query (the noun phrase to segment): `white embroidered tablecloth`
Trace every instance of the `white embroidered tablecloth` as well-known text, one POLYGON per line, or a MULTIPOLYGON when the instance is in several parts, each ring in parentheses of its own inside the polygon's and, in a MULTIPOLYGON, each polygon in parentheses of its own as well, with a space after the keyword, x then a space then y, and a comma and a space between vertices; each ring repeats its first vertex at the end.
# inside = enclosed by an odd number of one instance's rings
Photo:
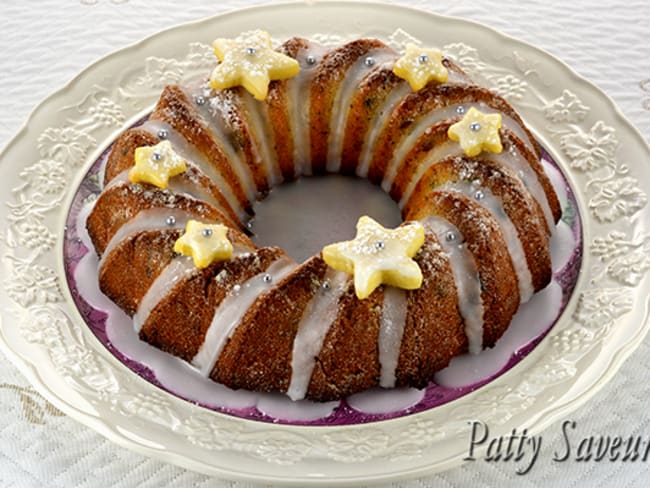
MULTIPOLYGON (((139 0, 33 0, 22 2, 0 2, 0 145, 4 145, 17 132, 33 107, 53 90, 61 86, 97 58, 169 26, 260 2, 225 0, 219 2, 158 0, 154 2, 139 0)), ((648 141, 650 129, 650 2, 639 0, 600 2, 593 0, 519 2, 514 0, 499 3, 483 0, 427 1, 403 0, 398 3, 483 22, 499 30, 551 52, 608 94, 648 141)), ((0 487, 88 487, 219 486, 246 487, 249 483, 221 481, 127 451, 57 411, 38 394, 4 357, 0 357, 0 487)), ((392 484, 407 487, 442 486, 627 486, 646 487, 650 478, 650 462, 553 462, 553 454, 564 447, 560 421, 545 431, 539 460, 527 475, 517 476, 514 463, 477 461, 436 476, 392 484)), ((650 390, 650 340, 649 336, 610 382, 588 403, 564 419, 576 421, 575 439, 595 435, 638 436, 650 444, 650 414, 646 405, 650 390)))

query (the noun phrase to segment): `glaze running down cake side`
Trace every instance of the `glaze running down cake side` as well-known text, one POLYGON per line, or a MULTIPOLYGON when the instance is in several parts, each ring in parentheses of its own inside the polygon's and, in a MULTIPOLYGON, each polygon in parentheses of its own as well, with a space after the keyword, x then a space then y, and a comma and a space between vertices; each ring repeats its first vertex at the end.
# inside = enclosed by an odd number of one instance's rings
POLYGON ((402 55, 376 39, 359 39, 335 48, 325 48, 305 39, 291 38, 276 50, 266 49, 264 35, 257 30, 234 39, 214 41, 219 62, 212 76, 165 88, 149 120, 119 136, 102 172, 104 187, 87 219, 88 232, 99 258, 100 290, 131 317, 141 339, 190 363, 205 376, 234 389, 284 392, 293 399, 334 400, 375 387, 424 387, 454 356, 491 347, 506 329, 519 306, 552 280, 549 239, 561 214, 559 201, 540 161, 541 149, 517 113, 502 97, 474 84, 460 68, 436 51, 409 46, 402 55), (327 173, 355 174, 381 186, 400 206, 404 223, 394 230, 360 219, 356 241, 334 244, 299 264, 278 247, 256 247, 245 231, 255 203, 279 184, 305 176, 327 173))

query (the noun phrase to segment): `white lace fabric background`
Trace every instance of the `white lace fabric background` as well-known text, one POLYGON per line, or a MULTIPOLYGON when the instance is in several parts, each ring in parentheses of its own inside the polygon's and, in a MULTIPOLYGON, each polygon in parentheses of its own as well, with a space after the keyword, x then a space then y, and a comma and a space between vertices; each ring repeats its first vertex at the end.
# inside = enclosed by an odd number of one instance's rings
MULTIPOLYGON (((142 0, 34 0, 0 3, 0 147, 6 145, 39 102, 101 56, 172 25, 263 2, 236 0, 209 2, 197 0, 146 2, 142 0)), ((628 119, 650 140, 650 3, 645 0, 602 2, 592 0, 519 2, 514 0, 499 3, 483 0, 430 1, 403 0, 396 3, 478 21, 551 52, 611 96, 628 119)), ((4 357, 0 359, 0 486, 7 487, 157 487, 176 486, 245 488, 251 483, 225 481, 198 474, 127 451, 57 411, 40 396, 4 357)), ((489 463, 481 459, 439 475, 384 485, 405 487, 455 486, 631 486, 646 487, 650 476, 650 462, 552 462, 554 451, 562 449, 561 420, 544 431, 542 449, 535 467, 523 477, 514 473, 518 466, 511 462, 489 463)), ((608 384, 582 407, 562 420, 576 421, 575 439, 592 435, 641 436, 650 443, 650 414, 646 405, 650 390, 650 340, 649 336, 608 384)))

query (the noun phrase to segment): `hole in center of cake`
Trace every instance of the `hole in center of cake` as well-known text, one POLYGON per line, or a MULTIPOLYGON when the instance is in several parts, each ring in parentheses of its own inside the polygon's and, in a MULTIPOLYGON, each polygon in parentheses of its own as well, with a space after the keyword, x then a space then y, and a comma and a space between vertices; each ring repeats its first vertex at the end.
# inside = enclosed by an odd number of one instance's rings
POLYGON ((274 188, 266 198, 255 205, 255 216, 249 223, 253 241, 259 246, 279 246, 300 263, 320 252, 325 245, 355 238, 357 220, 363 215, 368 215, 386 227, 393 228, 398 226, 402 221, 398 205, 379 187, 364 179, 339 175, 303 177, 294 182, 284 184, 274 188))

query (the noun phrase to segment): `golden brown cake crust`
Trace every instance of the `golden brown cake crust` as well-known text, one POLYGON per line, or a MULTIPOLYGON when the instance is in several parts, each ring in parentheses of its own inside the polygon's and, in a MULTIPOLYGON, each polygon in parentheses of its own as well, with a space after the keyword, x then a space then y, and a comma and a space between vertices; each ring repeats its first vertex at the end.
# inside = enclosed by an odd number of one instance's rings
MULTIPOLYGON (((449 146, 448 154, 462 156, 464 152, 458 147, 452 146, 447 134, 449 127, 460 119, 456 118, 440 122, 429 129, 414 143, 398 168, 396 175, 389 190, 389 195, 396 201, 401 201, 407 188, 412 181, 413 176, 421 165, 436 163, 428 160, 430 153, 443 145, 449 146)), ((526 147, 524 143, 512 132, 507 129, 501 129, 500 134, 503 146, 503 151, 507 154, 513 144, 519 152, 533 170, 543 190, 555 222, 559 220, 561 213, 560 205, 549 179, 538 159, 526 147)), ((411 194, 411 198, 404 204, 404 214, 408 213, 408 209, 432 187, 425 183, 426 173, 420 178, 411 194)), ((550 237, 551 230, 545 218, 540 202, 534 199, 531 194, 532 203, 536 208, 535 213, 541 217, 541 223, 550 237)))
MULTIPOLYGON (((142 299, 155 280, 176 255, 173 250, 175 241, 182 235, 183 229, 167 229, 162 228, 142 230, 126 237, 117 244, 110 252, 106 252, 103 257, 99 273, 100 290, 129 315, 134 315, 142 299)), ((229 229, 228 236, 232 243, 241 248, 254 249, 254 245, 245 235, 229 229)))

